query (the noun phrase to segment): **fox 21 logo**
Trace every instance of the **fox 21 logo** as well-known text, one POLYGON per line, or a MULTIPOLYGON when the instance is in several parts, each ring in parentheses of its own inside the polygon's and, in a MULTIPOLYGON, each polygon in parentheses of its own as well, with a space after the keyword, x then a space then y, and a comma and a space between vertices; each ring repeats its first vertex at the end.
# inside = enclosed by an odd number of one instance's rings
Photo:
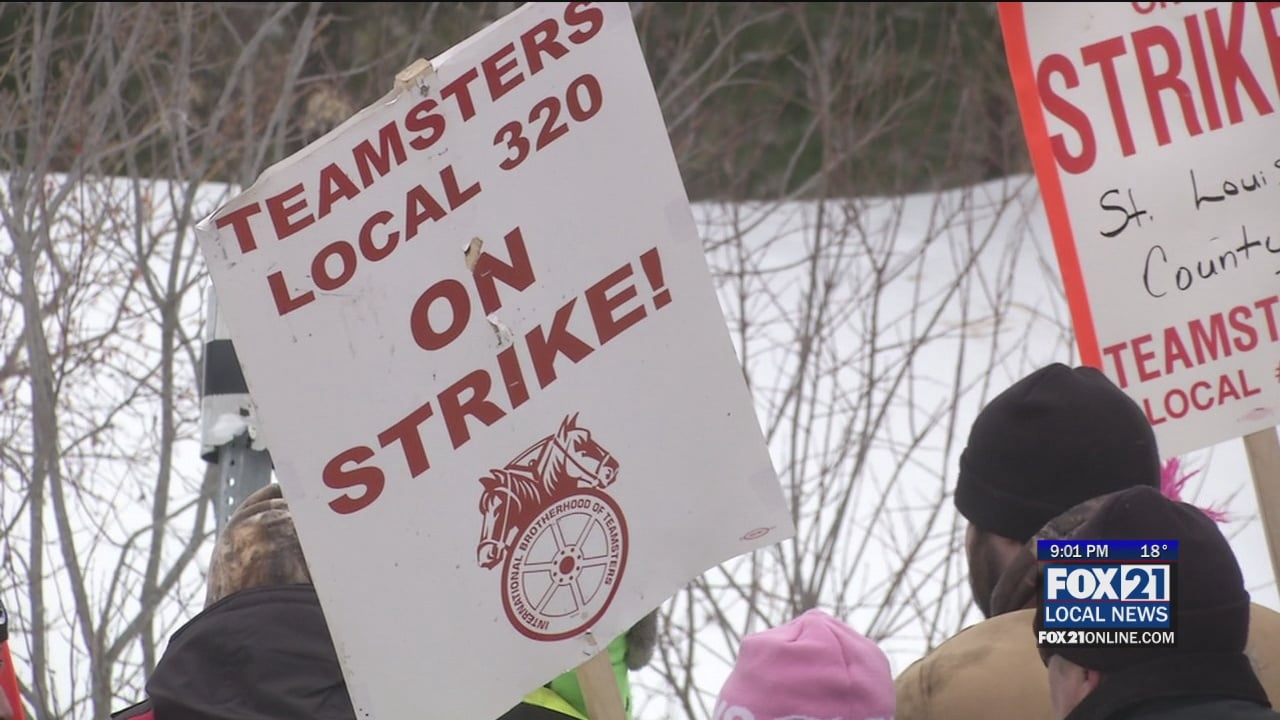
POLYGON ((1089 601, 1169 602, 1171 598, 1170 590, 1172 582, 1169 564, 1135 564, 1131 565, 1058 565, 1045 567, 1045 598, 1046 602, 1089 601))

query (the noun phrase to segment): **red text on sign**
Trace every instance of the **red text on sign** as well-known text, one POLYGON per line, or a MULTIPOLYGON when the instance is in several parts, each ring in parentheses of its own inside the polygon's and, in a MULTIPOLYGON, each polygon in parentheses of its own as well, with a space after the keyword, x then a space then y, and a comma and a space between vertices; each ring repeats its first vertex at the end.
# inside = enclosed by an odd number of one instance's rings
POLYGON ((1193 137, 1274 113, 1280 103, 1280 2, 1233 3, 1226 9, 1213 8, 1184 17, 1180 24, 1157 24, 1082 47, 1077 58, 1057 53, 1046 55, 1036 67, 1036 80, 1044 110, 1070 129, 1050 135, 1050 144, 1056 161, 1065 172, 1076 174, 1088 171, 1097 160, 1103 135, 1112 135, 1124 157, 1133 156, 1143 147, 1170 145, 1178 137, 1193 137), (1094 118, 1072 95, 1075 88, 1100 81, 1106 93, 1109 119, 1094 118), (1136 73, 1143 91, 1137 94, 1125 92, 1121 78, 1136 73), (1264 65, 1249 62, 1249 55, 1267 57, 1264 65))
MULTIPOLYGON (((562 102, 557 96, 548 96, 535 104, 528 115, 529 127, 537 127, 535 139, 531 140, 525 135, 526 127, 518 121, 513 121, 501 126, 494 138, 494 145, 507 147, 510 153, 498 166, 505 170, 512 170, 522 164, 532 151, 540 151, 569 132, 570 126, 561 116, 562 102)), ((577 78, 569 84, 564 105, 570 118, 576 122, 584 122, 597 114, 602 106, 602 91, 599 83, 594 75, 586 74, 577 78)))
POLYGON ((365 220, 355 238, 334 240, 320 248, 312 258, 309 276, 287 278, 281 269, 270 274, 266 278, 278 315, 283 316, 316 300, 316 291, 332 292, 340 289, 353 279, 362 264, 378 262, 388 257, 400 246, 417 238, 427 223, 437 223, 479 195, 482 189, 479 182, 463 182, 452 166, 448 165, 439 172, 438 181, 430 189, 424 184, 413 185, 404 196, 402 210, 398 215, 388 210, 377 211, 365 220))
POLYGON ((1280 342, 1280 295, 1273 295, 1249 304, 1244 304, 1181 325, 1169 326, 1156 333, 1151 333, 1103 348, 1103 354, 1111 371, 1121 388, 1126 388, 1133 382, 1146 383, 1182 370, 1190 370, 1231 356, 1235 353, 1249 353, 1263 344, 1280 342))
POLYGON ((599 35, 606 17, 601 9, 585 2, 571 2, 565 6, 561 17, 544 19, 473 67, 465 69, 442 85, 438 97, 428 97, 410 106, 400 118, 378 129, 375 138, 366 138, 355 144, 342 162, 333 162, 320 169, 316 176, 275 193, 263 200, 221 210, 213 219, 218 229, 230 228, 240 254, 255 251, 268 234, 282 241, 313 225, 408 162, 411 151, 424 152, 439 144, 451 122, 464 123, 476 117, 478 100, 485 99, 492 104, 560 58, 599 35))
MULTIPOLYGON (((432 351, 443 349, 460 336, 470 321, 473 306, 468 290, 460 281, 450 278, 435 283, 420 295, 410 312, 409 325, 415 341, 422 350, 432 351), (448 317, 447 324, 441 325, 440 318, 442 313, 448 317), (432 320, 433 308, 443 308, 435 314, 436 320, 432 320)), ((483 312, 487 315, 501 309, 502 301, 498 288, 498 281, 517 292, 526 289, 536 280, 521 230, 517 226, 504 237, 509 259, 506 263, 488 252, 481 254, 472 273, 473 281, 483 312)))
POLYGON ((1172 420, 1178 420, 1193 412, 1205 412, 1231 402, 1261 394, 1261 388, 1251 385, 1244 370, 1238 370, 1233 373, 1223 373, 1215 381, 1199 380, 1186 387, 1175 387, 1170 389, 1159 398, 1142 398, 1142 405, 1150 423, 1154 426, 1172 420))
MULTIPOLYGON (((458 449, 470 442, 478 428, 494 426, 531 399, 533 391, 546 389, 574 367, 672 301, 671 291, 666 287, 658 249, 650 249, 637 260, 618 267, 557 308, 548 320, 526 331, 516 343, 499 351, 489 365, 472 369, 378 434, 376 449, 373 444, 351 447, 335 455, 325 466, 321 477, 327 487, 344 493, 329 503, 338 514, 355 513, 369 506, 385 491, 387 468, 397 463, 416 479, 431 468, 431 450, 458 449)), ((451 299, 452 311, 467 319, 476 305, 501 308, 500 284, 518 292, 533 276, 519 228, 506 235, 509 261, 495 259, 487 281, 476 277, 476 299, 451 299)), ((424 350, 436 351, 449 343, 457 314, 447 327, 429 327, 440 340, 424 350)), ((445 290, 429 291, 423 295, 445 297, 445 290)))

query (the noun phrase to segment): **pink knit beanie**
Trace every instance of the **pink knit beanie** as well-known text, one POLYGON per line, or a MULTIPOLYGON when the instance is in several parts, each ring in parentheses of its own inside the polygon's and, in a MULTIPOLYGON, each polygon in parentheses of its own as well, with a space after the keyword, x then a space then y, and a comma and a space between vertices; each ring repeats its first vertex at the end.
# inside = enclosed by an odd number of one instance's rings
POLYGON ((794 620, 778 627, 749 635, 743 639, 736 664, 720 693, 714 715, 714 720, 891 720, 895 710, 895 693, 889 660, 875 644, 838 620, 818 610, 810 610, 794 620))

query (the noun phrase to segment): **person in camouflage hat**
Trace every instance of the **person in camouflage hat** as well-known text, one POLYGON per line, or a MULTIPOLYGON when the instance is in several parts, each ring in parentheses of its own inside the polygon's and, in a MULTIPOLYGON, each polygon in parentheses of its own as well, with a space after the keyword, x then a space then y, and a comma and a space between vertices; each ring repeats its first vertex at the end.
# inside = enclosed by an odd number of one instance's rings
MULTIPOLYGON (((232 515, 216 541, 209 568, 204 610, 175 633, 147 685, 147 700, 113 715, 113 720, 260 720, 297 717, 312 720, 354 720, 355 715, 292 517, 279 485, 271 484, 247 497, 232 515)), ((548 682, 503 716, 503 720, 531 720, 543 718, 586 718, 585 702, 572 670, 548 682)), ((625 704, 630 715, 629 671, 648 663, 656 643, 657 617, 656 610, 607 647, 625 704)))
POLYGON ((146 686, 147 700, 113 715, 114 720, 263 720, 283 718, 307 718, 317 720, 354 720, 355 715, 331 639, 287 504, 277 483, 251 494, 235 511, 215 543, 209 571, 205 609, 175 633, 146 686))
POLYGON ((233 513, 215 546, 211 559, 207 580, 206 607, 236 592, 254 588, 284 585, 310 585, 312 581, 290 512, 279 485, 273 483, 252 494, 233 513))

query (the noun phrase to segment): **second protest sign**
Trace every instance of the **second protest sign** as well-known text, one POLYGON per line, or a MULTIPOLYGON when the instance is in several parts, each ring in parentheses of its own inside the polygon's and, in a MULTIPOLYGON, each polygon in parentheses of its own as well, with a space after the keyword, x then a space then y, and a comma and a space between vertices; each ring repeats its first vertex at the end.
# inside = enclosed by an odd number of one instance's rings
POLYGON ((1050 222, 1083 361, 1101 368, 1142 406, 1154 426, 1164 455, 1172 456, 1277 425, 1280 416, 1280 204, 1280 3, 1000 3, 1001 20, 1026 134, 1050 222))

